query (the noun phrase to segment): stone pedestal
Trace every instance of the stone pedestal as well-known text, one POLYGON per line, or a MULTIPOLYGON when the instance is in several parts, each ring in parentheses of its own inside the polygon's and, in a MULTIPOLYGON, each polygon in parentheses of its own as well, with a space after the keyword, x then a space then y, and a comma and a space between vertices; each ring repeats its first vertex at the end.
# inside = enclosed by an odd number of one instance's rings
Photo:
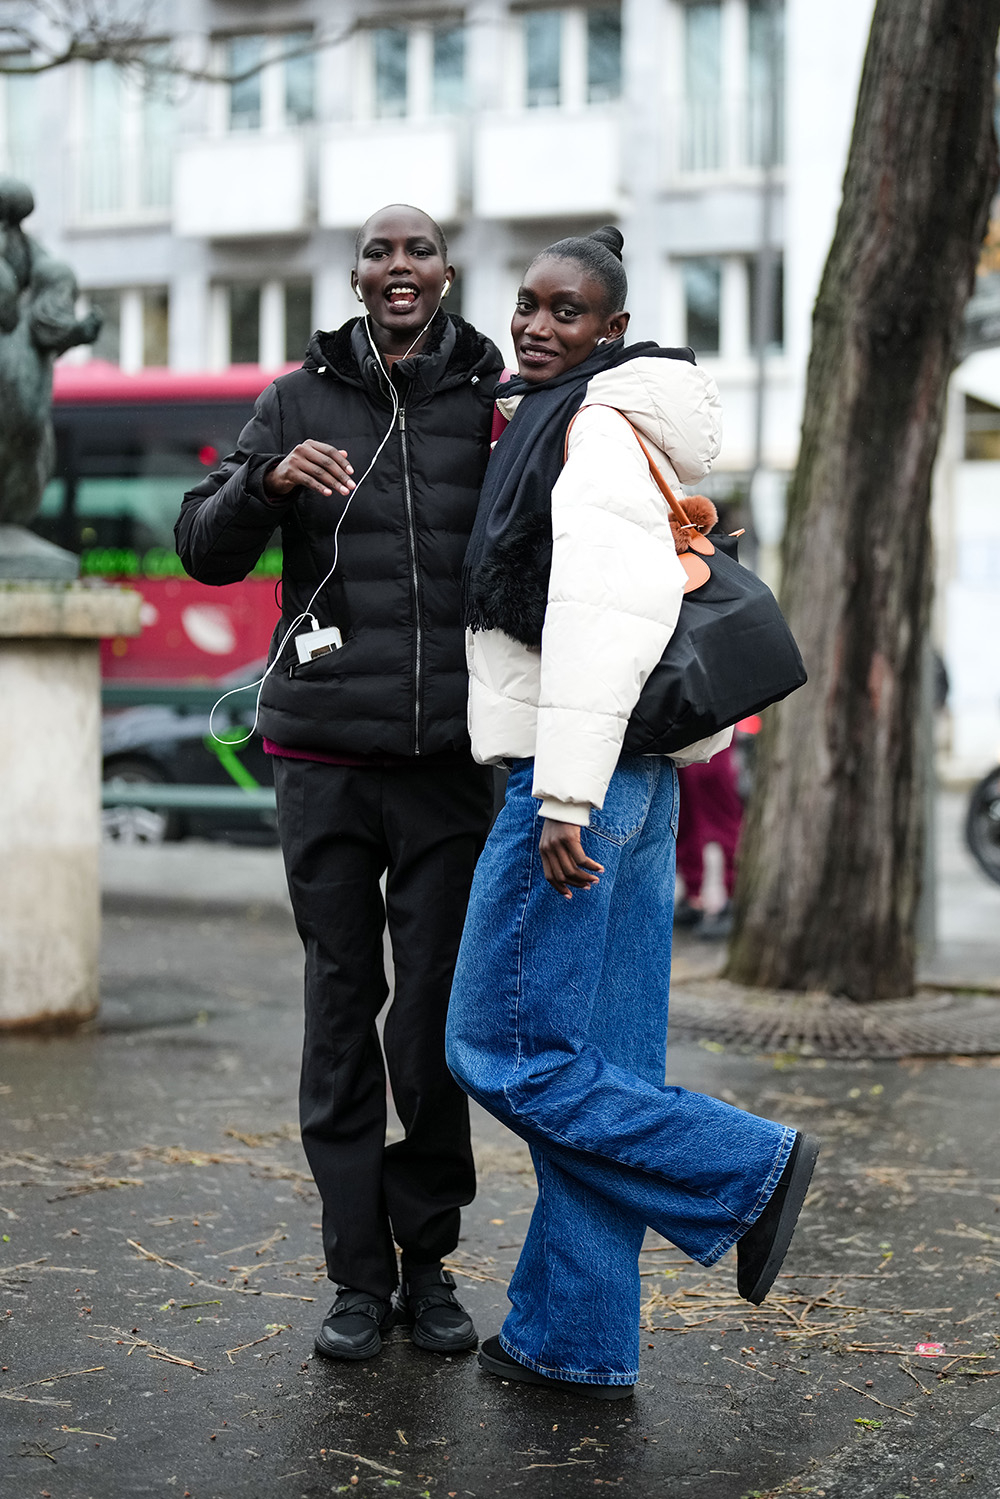
POLYGON ((139 634, 140 595, 124 588, 36 582, 0 583, 0 891, 0 1030, 69 1027, 93 1016, 98 1004, 100 797, 100 637, 139 634))

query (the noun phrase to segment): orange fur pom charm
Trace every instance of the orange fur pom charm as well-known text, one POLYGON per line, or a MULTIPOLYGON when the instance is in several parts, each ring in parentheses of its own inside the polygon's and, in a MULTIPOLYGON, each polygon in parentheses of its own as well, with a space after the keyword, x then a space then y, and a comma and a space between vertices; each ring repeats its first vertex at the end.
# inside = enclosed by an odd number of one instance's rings
POLYGON ((685 528, 677 519, 671 519, 670 523, 677 553, 681 554, 689 549, 691 535, 695 533, 706 535, 718 523, 718 512, 712 501, 705 496, 697 495, 683 499, 683 506, 691 526, 685 528))

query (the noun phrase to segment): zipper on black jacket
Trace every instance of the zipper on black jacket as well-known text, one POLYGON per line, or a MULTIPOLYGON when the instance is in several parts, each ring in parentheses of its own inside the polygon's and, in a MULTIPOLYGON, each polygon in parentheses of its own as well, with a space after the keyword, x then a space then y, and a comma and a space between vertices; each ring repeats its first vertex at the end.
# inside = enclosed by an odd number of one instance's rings
POLYGON ((416 532, 405 418, 405 402, 399 409, 403 487, 410 555, 412 588, 414 607, 416 644, 414 714, 414 755, 421 755, 422 648, 423 644, 416 532))

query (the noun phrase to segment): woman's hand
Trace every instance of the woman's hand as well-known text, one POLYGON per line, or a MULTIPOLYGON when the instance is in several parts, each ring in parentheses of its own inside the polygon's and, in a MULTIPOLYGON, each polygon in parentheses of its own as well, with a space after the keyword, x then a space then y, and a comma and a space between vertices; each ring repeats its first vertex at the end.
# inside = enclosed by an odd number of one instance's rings
POLYGON ((284 497, 297 487, 302 486, 329 497, 335 488, 346 497, 355 487, 347 453, 320 441, 309 439, 295 447, 287 456, 266 474, 263 483, 265 493, 272 498, 284 497))
POLYGON ((581 830, 578 825, 545 818, 539 846, 544 875, 549 884, 567 899, 572 899, 572 890, 568 887, 585 890, 599 883, 599 875, 604 872, 602 865, 585 855, 582 847, 581 830))

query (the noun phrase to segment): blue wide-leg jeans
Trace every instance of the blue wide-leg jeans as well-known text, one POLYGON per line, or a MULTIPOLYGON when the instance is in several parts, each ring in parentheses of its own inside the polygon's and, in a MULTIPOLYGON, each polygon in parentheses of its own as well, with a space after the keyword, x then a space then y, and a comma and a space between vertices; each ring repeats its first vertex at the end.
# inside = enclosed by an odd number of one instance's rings
POLYGON ((706 1267, 721 1257, 754 1222, 775 1189, 796 1132, 690 1090, 664 1085, 678 800, 677 774, 671 761, 655 757, 623 756, 614 772, 604 805, 581 835, 585 851, 605 867, 599 884, 566 900, 544 880, 538 847, 542 824, 531 790, 533 761, 514 761, 505 803, 477 867, 451 996, 447 1040, 448 1064, 465 1090, 530 1145, 539 1192, 520 1259, 508 1292, 512 1307, 500 1335, 507 1353, 541 1374, 578 1382, 633 1384, 638 1374, 640 1284, 637 1261, 647 1224, 706 1267))

